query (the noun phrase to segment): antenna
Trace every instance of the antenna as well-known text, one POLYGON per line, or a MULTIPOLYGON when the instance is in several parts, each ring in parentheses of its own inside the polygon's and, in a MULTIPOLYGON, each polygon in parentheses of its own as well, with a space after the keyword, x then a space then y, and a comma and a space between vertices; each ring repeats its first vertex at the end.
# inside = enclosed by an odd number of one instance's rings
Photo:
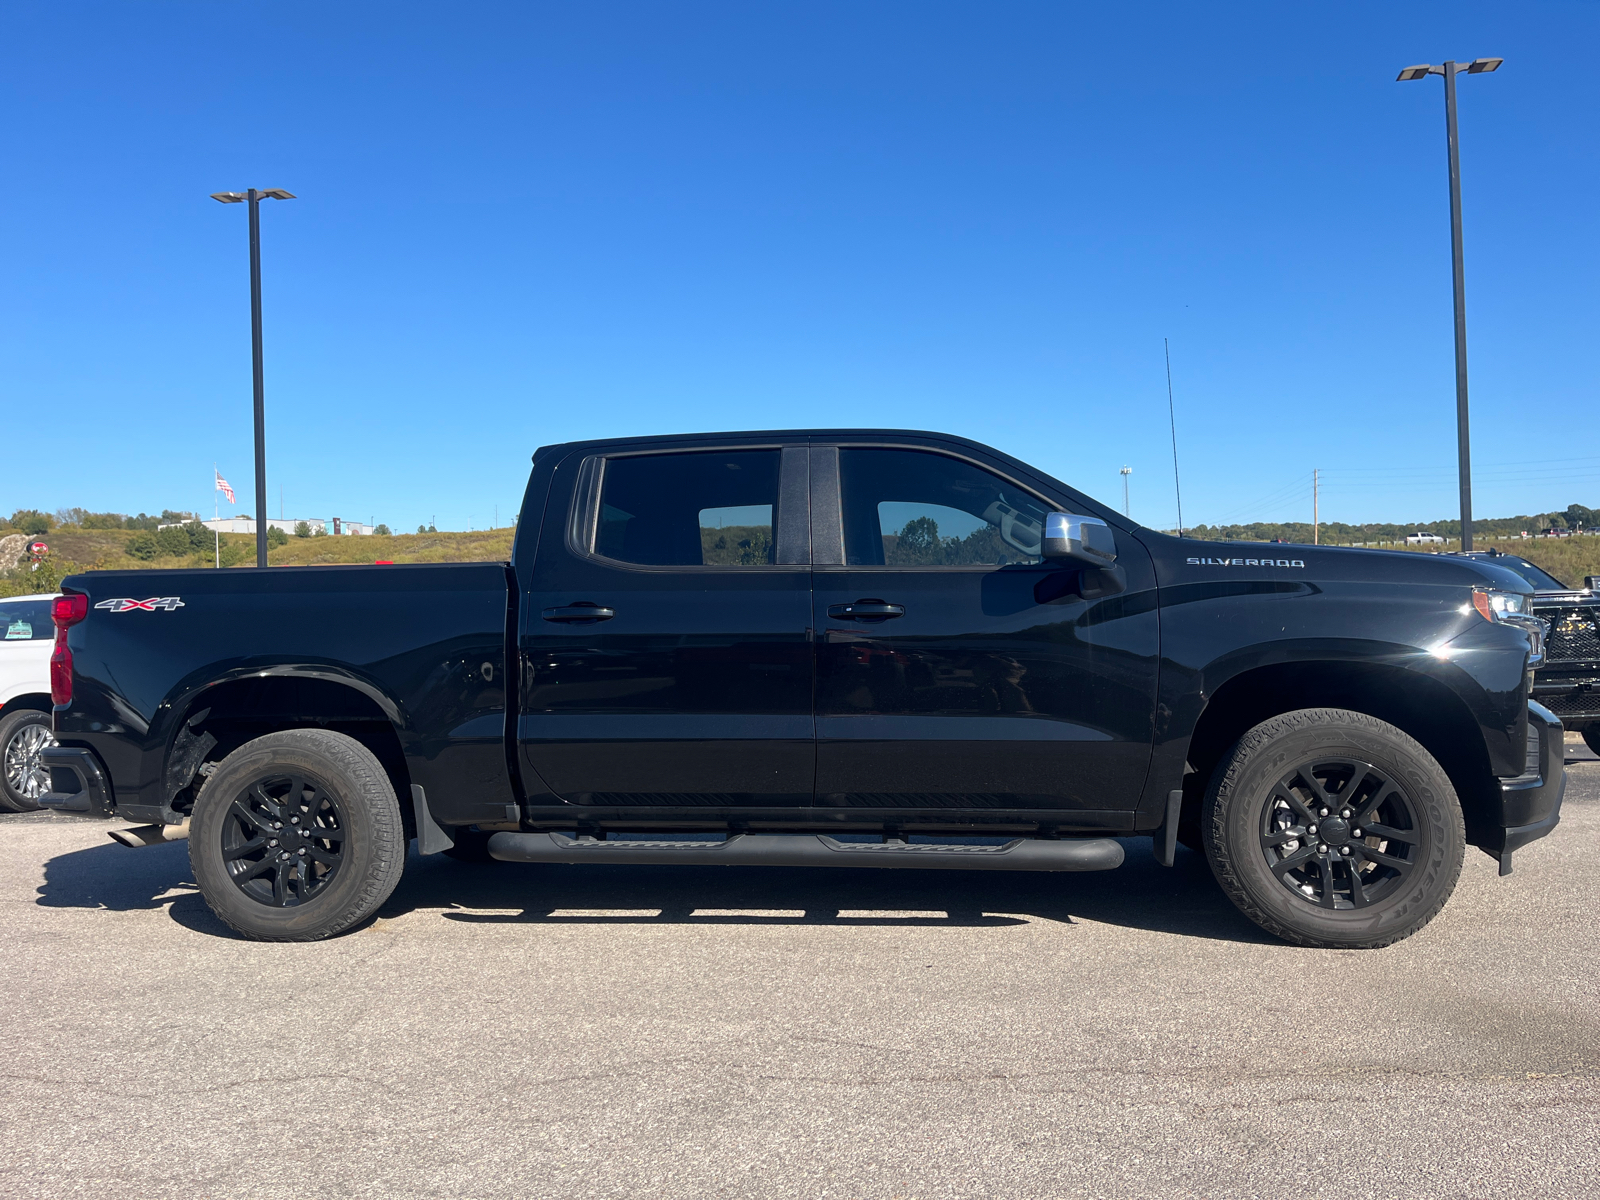
POLYGON ((1170 361, 1170 348, 1168 339, 1163 338, 1166 361, 1167 382, 1169 395, 1169 417, 1171 429, 1174 465, 1175 494, 1177 499, 1178 519, 1178 536, 1183 536, 1183 524, 1181 508, 1181 487, 1179 475, 1177 447, 1170 361))
POLYGON ((1122 477, 1124 492, 1124 508, 1125 516, 1131 517, 1131 512, 1129 502, 1129 477, 1132 472, 1131 467, 1125 465, 1119 470, 1122 477))

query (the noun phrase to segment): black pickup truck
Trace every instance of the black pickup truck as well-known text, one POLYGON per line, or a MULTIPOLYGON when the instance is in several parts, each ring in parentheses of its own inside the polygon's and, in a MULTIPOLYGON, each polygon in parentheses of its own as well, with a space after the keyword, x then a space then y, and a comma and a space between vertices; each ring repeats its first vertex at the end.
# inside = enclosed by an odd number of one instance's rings
POLYGON ((1556 827, 1565 779, 1561 723, 1529 696, 1543 641, 1525 579, 1492 563, 1385 551, 1202 542, 1152 532, 1020 461, 956 436, 856 430, 648 437, 555 445, 536 452, 510 563, 88 573, 67 578, 55 610, 50 808, 146 823, 112 835, 132 845, 187 836, 196 881, 216 914, 247 937, 283 940, 326 938, 369 918, 397 884, 413 837, 421 853, 538 863, 657 863, 1064 871, 1116 868, 1130 838, 1150 837, 1156 859, 1170 866, 1179 842, 1204 851, 1221 887, 1248 916, 1276 935, 1314 947, 1381 947, 1420 929, 1448 900, 1470 843, 1510 868, 1514 851, 1556 827))
POLYGON ((1523 577, 1534 590, 1532 613, 1547 625, 1544 661, 1535 674, 1532 695, 1563 721, 1566 729, 1580 733, 1589 748, 1600 754, 1600 577, 1586 576, 1582 589, 1568 586, 1542 568, 1524 558, 1495 549, 1465 553, 1462 557, 1491 562, 1523 577))

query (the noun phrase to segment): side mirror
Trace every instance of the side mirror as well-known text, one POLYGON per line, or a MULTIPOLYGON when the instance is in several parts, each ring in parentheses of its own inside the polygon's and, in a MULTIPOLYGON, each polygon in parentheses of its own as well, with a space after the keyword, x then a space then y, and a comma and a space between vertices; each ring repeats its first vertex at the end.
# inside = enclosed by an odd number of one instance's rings
POLYGON ((1042 556, 1050 561, 1070 561, 1081 565, 1100 568, 1112 566, 1117 557, 1114 533, 1105 522, 1097 518, 1056 512, 1045 516, 1042 556))

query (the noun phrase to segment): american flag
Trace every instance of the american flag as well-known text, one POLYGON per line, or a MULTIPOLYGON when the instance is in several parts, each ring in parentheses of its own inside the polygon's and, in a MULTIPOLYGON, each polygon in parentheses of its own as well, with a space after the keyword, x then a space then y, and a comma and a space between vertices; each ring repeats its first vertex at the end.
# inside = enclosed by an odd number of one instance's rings
POLYGON ((235 493, 232 487, 214 468, 214 472, 216 479, 215 489, 224 493, 230 504, 235 503, 235 493))

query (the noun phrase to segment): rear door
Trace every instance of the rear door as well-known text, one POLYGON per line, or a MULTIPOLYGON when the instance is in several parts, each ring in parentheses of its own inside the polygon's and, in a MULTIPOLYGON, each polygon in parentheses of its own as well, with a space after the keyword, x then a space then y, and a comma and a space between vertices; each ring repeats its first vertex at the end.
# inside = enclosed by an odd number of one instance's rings
POLYGON ((809 805, 814 781, 807 456, 805 446, 758 445, 708 449, 580 454, 558 467, 522 621, 524 684, 519 740, 524 766, 569 804, 604 806, 728 807, 809 805))
POLYGON ((1038 554, 1043 514, 1061 506, 983 463, 917 446, 813 447, 814 620, 817 633, 818 804, 865 808, 1062 809, 1124 813, 1136 805, 1151 755, 1158 648, 1154 577, 1148 554, 1133 538, 1118 530, 1118 572, 1065 570, 1043 563, 1038 554))

